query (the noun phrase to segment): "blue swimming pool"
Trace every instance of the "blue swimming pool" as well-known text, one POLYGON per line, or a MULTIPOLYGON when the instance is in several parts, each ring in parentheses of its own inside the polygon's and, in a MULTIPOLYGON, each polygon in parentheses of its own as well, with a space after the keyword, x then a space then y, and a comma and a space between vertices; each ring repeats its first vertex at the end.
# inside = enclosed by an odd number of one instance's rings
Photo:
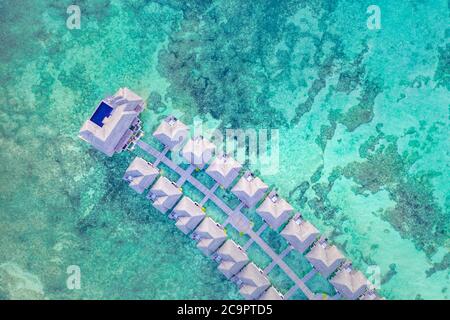
POLYGON ((90 120, 96 124, 101 127, 103 127, 103 120, 111 115, 113 108, 104 102, 102 101, 90 119, 90 120))

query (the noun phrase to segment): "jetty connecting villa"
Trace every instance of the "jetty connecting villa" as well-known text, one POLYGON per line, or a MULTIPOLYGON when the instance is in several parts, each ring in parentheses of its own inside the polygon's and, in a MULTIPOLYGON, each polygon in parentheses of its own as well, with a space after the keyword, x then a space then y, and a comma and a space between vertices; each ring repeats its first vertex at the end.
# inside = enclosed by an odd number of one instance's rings
POLYGON ((145 101, 129 89, 123 87, 114 95, 101 101, 91 116, 83 125, 79 134, 81 138, 108 156, 127 150, 133 150, 136 146, 156 160, 151 163, 138 156, 130 164, 123 177, 133 190, 140 194, 148 190, 146 197, 156 209, 173 221, 178 229, 192 239, 203 254, 217 262, 219 271, 228 279, 237 285, 242 296, 247 299, 274 300, 290 299, 298 290, 306 299, 323 299, 327 297, 319 293, 315 293, 305 284, 317 273, 329 281, 337 293, 328 299, 354 299, 371 300, 382 299, 362 273, 354 269, 338 248, 321 235, 317 228, 295 211, 290 204, 249 170, 243 170, 243 166, 229 155, 221 154, 215 156, 216 146, 201 135, 189 139, 189 128, 173 115, 164 119, 152 135, 165 146, 161 152, 139 139, 143 136, 139 115, 145 107, 145 101), (311 271, 302 278, 283 260, 292 250, 296 250, 312 265, 311 271), (283 294, 270 282, 268 274, 277 266, 295 284, 283 294), (278 234, 287 242, 287 248, 279 255, 260 235, 268 227, 278 234), (255 243, 272 261, 264 270, 249 258, 248 248, 255 243), (209 199, 228 217, 222 225, 208 215, 204 205, 209 199), (215 193, 219 187, 230 191, 239 200, 239 204, 232 209, 215 193), (198 204, 183 193, 182 186, 187 181, 205 197, 198 204), (227 235, 228 225, 250 238, 242 247, 227 235), (243 212, 245 208, 254 209, 265 223, 255 231, 252 222, 243 212), (215 183, 210 189, 193 176, 193 172, 203 170, 215 183), (189 163, 188 167, 184 169, 171 160, 168 154, 170 150, 177 152, 189 163), (179 175, 178 181, 170 181, 157 166, 162 163, 179 175))

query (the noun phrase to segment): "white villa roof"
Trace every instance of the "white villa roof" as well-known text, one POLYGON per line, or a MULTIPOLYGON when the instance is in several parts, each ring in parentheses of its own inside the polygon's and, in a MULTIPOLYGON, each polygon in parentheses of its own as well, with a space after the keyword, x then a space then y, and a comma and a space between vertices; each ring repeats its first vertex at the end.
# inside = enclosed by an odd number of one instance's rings
POLYGON ((281 235, 297 250, 302 253, 311 245, 320 234, 316 227, 312 225, 309 221, 298 219, 292 218, 286 226, 281 232, 281 235))
POLYGON ((221 258, 220 263, 218 269, 228 278, 230 278, 238 272, 247 264, 249 260, 247 255, 243 249, 239 246, 232 240, 228 240, 216 251, 217 255, 221 258))
POLYGON ((189 197, 184 196, 180 201, 175 207, 172 213, 177 219, 176 224, 177 227, 186 234, 192 231, 202 221, 205 216, 205 214, 197 203, 193 202, 189 197))
POLYGON ((249 300, 256 299, 270 286, 270 283, 266 276, 264 276, 262 272, 254 263, 251 262, 245 267, 236 275, 242 284, 240 288, 240 292, 245 298, 249 300))
POLYGON ((305 256, 313 265, 324 277, 328 277, 331 273, 335 271, 340 264, 345 260, 345 258, 342 253, 338 250, 336 246, 330 245, 325 241, 319 240, 312 248, 310 252, 305 256))
POLYGON ((220 155, 212 162, 206 170, 206 173, 225 188, 228 188, 231 183, 237 178, 242 167, 242 165, 233 158, 226 155, 220 155))
POLYGON ((366 290, 368 281, 363 274, 359 271, 353 269, 353 268, 349 266, 339 270, 336 274, 330 281, 336 289, 344 298, 354 300, 361 296, 366 290))
POLYGON ((128 139, 123 139, 126 135, 130 133, 129 129, 145 106, 144 100, 136 94, 127 88, 121 88, 112 96, 104 99, 98 106, 90 118, 83 125, 79 132, 80 138, 91 144, 95 148, 111 157, 116 151, 120 151, 126 143, 128 139))
POLYGON ((124 180, 128 181, 131 188, 133 188, 136 192, 141 193, 154 182, 160 171, 150 163, 139 157, 136 157, 131 163, 127 169, 124 176, 124 180))
POLYGON ((271 192, 257 209, 256 211, 269 225, 273 229, 277 229, 284 223, 288 220, 289 214, 293 211, 293 207, 286 201, 278 196, 278 194, 274 192, 271 192))
POLYGON ((160 177, 150 190, 150 191, 147 197, 153 201, 153 206, 163 213, 166 213, 169 209, 173 207, 177 201, 182 195, 182 193, 178 187, 172 182, 165 177, 160 177))
POLYGON ((253 207, 263 196, 266 191, 267 191, 268 187, 261 179, 253 175, 251 172, 247 171, 244 175, 231 190, 247 207, 253 207))
POLYGON ((172 149, 179 147, 187 136, 189 131, 188 127, 174 116, 169 116, 164 119, 156 130, 152 135, 156 138, 162 143, 172 149))
POLYGON ((219 247, 226 240, 226 236, 225 231, 221 228, 219 224, 209 217, 206 217, 195 230, 195 236, 199 238, 197 245, 197 247, 201 250, 207 255, 209 255, 216 251, 219 247))
POLYGON ((259 298, 259 300, 283 300, 284 298, 281 294, 281 293, 276 290, 272 285, 271 287, 262 294, 259 298))
POLYGON ((383 298, 374 290, 372 289, 367 291, 358 299, 363 300, 383 300, 383 298))
POLYGON ((183 157, 190 163, 201 169, 207 164, 212 157, 215 150, 215 145, 206 139, 201 136, 197 136, 189 140, 183 148, 182 153, 183 157))

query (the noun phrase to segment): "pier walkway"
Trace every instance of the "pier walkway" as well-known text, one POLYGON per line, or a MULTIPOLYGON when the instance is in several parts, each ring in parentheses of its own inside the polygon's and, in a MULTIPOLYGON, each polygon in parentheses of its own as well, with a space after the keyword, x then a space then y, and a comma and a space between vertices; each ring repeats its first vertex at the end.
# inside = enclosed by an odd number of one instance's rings
POLYGON ((287 295, 291 296, 299 288, 308 299, 315 299, 314 293, 308 288, 303 280, 298 277, 295 273, 282 259, 291 251, 287 249, 279 255, 259 236, 267 227, 266 223, 256 232, 252 230, 252 223, 241 211, 243 204, 239 204, 236 209, 232 209, 227 205, 214 193, 218 186, 216 185, 210 189, 206 187, 199 181, 191 175, 194 170, 194 166, 189 166, 186 170, 181 168, 174 162, 166 156, 167 148, 160 152, 141 140, 136 143, 140 148, 156 158, 155 166, 161 162, 180 175, 177 186, 180 186, 187 181, 204 194, 203 204, 208 200, 212 201, 215 205, 228 215, 225 225, 230 224, 238 231, 248 235, 250 239, 243 249, 247 250, 254 241, 273 261, 266 269, 264 273, 268 274, 277 264, 296 285, 288 291, 287 295))
MULTIPOLYGON (((85 122, 79 132, 79 137, 96 149, 108 156, 138 147, 153 158, 153 164, 137 156, 129 166, 123 178, 140 195, 153 184, 147 196, 158 210, 165 213, 177 206, 177 226, 183 233, 193 235, 198 247, 208 256, 215 255, 216 262, 226 259, 227 278, 234 276, 231 281, 236 282, 242 295, 248 299, 273 297, 287 299, 301 292, 301 299, 381 299, 374 287, 360 271, 356 271, 336 246, 329 243, 312 224, 302 219, 300 212, 291 217, 294 209, 287 201, 279 197, 275 189, 268 193, 269 186, 247 169, 243 175, 243 165, 229 155, 218 153, 215 145, 199 134, 186 141, 190 128, 173 116, 167 116, 152 135, 165 147, 153 147, 139 139, 144 135, 139 117, 146 105, 144 100, 127 88, 120 88, 115 95, 102 100, 93 114, 102 113, 101 120, 93 116, 85 122), (297 275, 286 261, 296 260, 298 253, 309 262, 309 266, 300 263, 299 270, 313 267, 311 271, 297 275), (206 211, 207 202, 221 211, 218 224, 206 211), (197 204, 186 194, 191 192, 188 186, 184 193, 182 187, 186 182, 200 193, 197 204), (317 280, 326 279, 335 289, 317 288, 315 279, 316 269, 320 275, 317 280), (290 289, 284 288, 284 297, 276 287, 286 280, 290 282, 290 289), (234 208, 229 208, 228 195, 240 200, 234 208), (162 167, 178 175, 178 179, 168 179, 162 167), (224 247, 225 253, 218 252, 227 238, 236 242, 224 247), (216 192, 221 185, 228 194, 219 197, 216 192), (216 182, 203 184, 204 173, 216 182), (178 161, 178 154, 193 164, 187 165, 178 161), (261 267, 254 263, 248 265, 250 258, 261 261, 261 267), (117 108, 131 101, 134 108, 117 108), (116 121, 102 121, 113 113, 116 121), (105 127, 111 139, 104 139, 105 127), (239 180, 234 187, 230 186, 239 176, 239 180), (324 289, 329 295, 316 293, 324 289), (196 174, 206 166, 206 171, 196 174), (311 283, 314 293, 307 285, 311 283), (240 234, 237 240, 235 230, 240 234), (252 210, 259 204, 258 210, 252 210), (258 222, 257 228, 253 222, 258 222)), ((222 272, 224 264, 218 266, 222 272)))

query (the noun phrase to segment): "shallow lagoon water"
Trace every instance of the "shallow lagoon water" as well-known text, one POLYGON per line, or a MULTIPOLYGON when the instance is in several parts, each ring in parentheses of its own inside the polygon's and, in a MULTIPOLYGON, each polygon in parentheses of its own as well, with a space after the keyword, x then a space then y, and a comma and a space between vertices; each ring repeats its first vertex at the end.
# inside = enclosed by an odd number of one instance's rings
MULTIPOLYGON (((125 153, 108 158, 90 148, 77 138, 78 130, 100 98, 126 85, 148 100, 149 108, 143 115, 146 142, 155 144, 150 134, 165 114, 174 113, 191 126, 195 119, 203 119, 205 127, 278 129, 280 137, 279 170, 274 174, 260 174, 334 242, 367 276, 374 265, 381 271, 381 294, 390 299, 449 299, 449 241, 448 100, 449 78, 448 9, 446 1, 378 1, 382 14, 382 30, 375 31, 366 29, 366 9, 371 3, 364 1, 260 1, 245 3, 233 1, 81 1, 82 21, 81 30, 66 29, 66 9, 71 1, 1 1, 0 98, 0 142, 1 150, 0 189, 0 297, 6 299, 144 298, 149 299, 239 299, 239 293, 171 222, 153 209, 143 196, 136 195, 120 178, 134 155, 125 153), (79 265, 82 276, 82 290, 68 290, 66 283, 68 265, 79 265)), ((313 279, 311 286, 328 295, 334 292, 319 279, 313 279)), ((290 267, 299 266, 299 273, 307 272, 300 257, 287 257, 290 267)), ((285 291, 289 284, 276 270, 272 276, 285 291)), ((264 265, 267 259, 252 247, 252 254, 264 265)))

